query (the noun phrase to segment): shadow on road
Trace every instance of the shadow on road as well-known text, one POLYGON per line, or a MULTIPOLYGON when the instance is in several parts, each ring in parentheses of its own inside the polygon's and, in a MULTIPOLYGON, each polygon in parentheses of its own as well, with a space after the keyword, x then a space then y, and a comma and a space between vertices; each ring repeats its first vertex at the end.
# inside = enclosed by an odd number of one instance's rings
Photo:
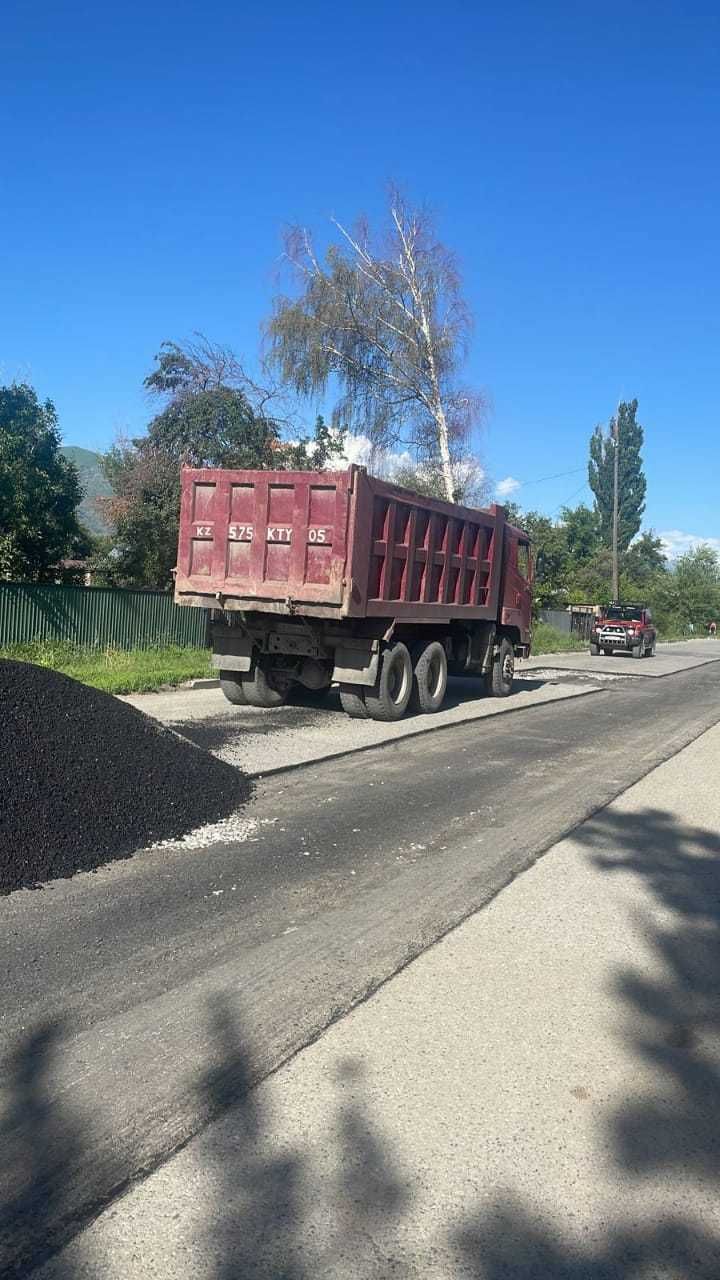
POLYGON ((630 815, 610 808, 574 832, 595 864, 610 875, 625 871, 641 877, 660 911, 635 922, 664 976, 656 979, 632 967, 617 972, 615 988, 623 1018, 626 1047, 653 1070, 655 1090, 633 1098, 633 1080, 627 1081, 627 1101, 604 1117, 618 1174, 617 1222, 608 1221, 601 1248, 585 1252, 580 1241, 568 1246, 574 1216, 570 1188, 565 1223, 554 1205, 546 1220, 516 1192, 507 1192, 457 1234, 469 1274, 479 1280, 534 1280, 543 1276, 559 1280, 612 1280, 666 1277, 670 1280, 716 1280, 720 1275, 720 1235, 680 1213, 631 1228, 626 1223, 620 1187, 658 1174, 670 1193, 680 1181, 720 1197, 720 834, 678 824, 669 813, 654 808, 630 815))
MULTIPOLYGON (((282 707, 262 711, 238 707, 232 712, 206 718, 173 722, 172 728, 205 750, 217 752, 247 734, 265 736, 320 725, 324 716, 345 716, 340 703, 338 690, 334 688, 321 695, 300 689, 293 692, 291 700, 282 707)), ((488 700, 482 680, 458 677, 449 679, 443 711, 488 700)), ((536 691, 545 685, 559 683, 556 679, 527 677, 516 679, 513 693, 536 691)), ((432 718, 407 712, 407 720, 421 720, 430 722, 432 718)))
MULTIPOLYGON (((260 1094, 247 1088, 254 1074, 251 1058, 235 1012, 224 998, 217 997, 209 1011, 216 1049, 221 1051, 222 1064, 201 1082, 203 1100, 215 1114, 243 1089, 246 1096, 232 1112, 232 1134, 216 1132, 212 1147, 214 1202, 204 1228, 203 1254, 214 1261, 206 1273, 216 1280, 232 1280, 271 1277, 275 1280, 308 1280, 315 1275, 351 1275, 368 1239, 392 1241, 410 1194, 391 1161, 386 1143, 376 1130, 364 1098, 364 1066, 359 1060, 344 1060, 337 1066, 334 1107, 317 1139, 331 1145, 336 1155, 336 1177, 324 1210, 329 1230, 315 1248, 304 1229, 312 1195, 312 1150, 290 1149, 273 1116, 263 1110, 260 1094)), ((385 1278, 387 1255, 380 1249, 376 1265, 362 1274, 377 1280, 385 1278)))
MULTIPOLYGON (((40 1257, 46 1243, 61 1236, 76 1207, 67 1196, 68 1177, 82 1162, 84 1146, 80 1127, 64 1107, 60 1109, 51 1102, 51 1078, 60 1038, 59 1023, 46 1022, 21 1039, 2 1064, 2 1088, 8 1102, 0 1123, 0 1272, 6 1277, 25 1274, 25 1267, 40 1257)), ((63 1259, 57 1259, 57 1280, 71 1280, 72 1274, 63 1259)))
MULTIPOLYGON (((631 814, 614 809, 599 814, 574 834, 606 876, 629 873, 642 879, 658 909, 636 922, 656 964, 617 971, 615 989, 625 1045, 637 1060, 652 1067, 653 1087, 636 1092, 633 1078, 627 1079, 626 1098, 597 1115, 617 1171, 617 1207, 590 1231, 579 1224, 570 1184, 565 1205, 523 1198, 522 1182, 484 1191, 471 1214, 451 1210, 437 1240, 446 1279, 502 1280, 719 1280, 720 1238, 711 1223, 696 1220, 671 1193, 678 1184, 720 1197, 720 834, 680 825, 659 808, 631 814), (628 1217, 623 1191, 660 1175, 672 1212, 653 1213, 652 1199, 641 1222, 628 1217)), ((209 1280, 345 1280, 439 1275, 433 1249, 421 1251, 411 1224, 417 1201, 444 1192, 413 1181, 373 1112, 361 1057, 337 1063, 328 1115, 307 1117, 292 1145, 277 1116, 265 1108, 265 1092, 251 1088, 261 1070, 239 1021, 234 994, 216 997, 208 1008, 215 1066, 198 1083, 201 1110, 214 1116, 227 1111, 228 1124, 210 1129, 198 1145, 205 1163, 203 1186, 213 1190, 192 1207, 200 1222, 202 1267, 191 1271, 209 1280), (323 1175, 318 1174, 318 1152, 323 1153, 323 1175)), ((58 1028, 43 1026, 24 1039, 3 1069, 10 1105, 0 1130, 2 1158, 13 1191, 2 1208, 2 1239, 12 1230, 31 1230, 36 1242, 56 1236, 66 1214, 65 1185, 82 1168, 84 1145, 79 1128, 49 1105, 49 1078, 58 1040, 58 1028)), ((477 1151, 477 1170, 467 1169, 459 1183, 460 1191, 483 1181, 482 1150, 477 1151)), ((67 1253, 52 1263, 51 1280, 73 1280, 67 1253)), ((142 1273, 131 1262, 124 1274, 134 1280, 142 1273)), ((113 1257, 112 1280, 124 1273, 113 1257)), ((197 1246, 197 1234, 190 1234, 188 1248, 197 1246)))
MULTIPOLYGON (((524 1202, 520 1184, 486 1195, 465 1221, 451 1220, 439 1244, 453 1263, 446 1274, 482 1280, 712 1280, 720 1277, 720 1236, 707 1224, 679 1210, 628 1222, 621 1187, 660 1173, 672 1204, 676 1181, 720 1194, 720 834, 679 825, 667 812, 649 809, 634 815, 607 809, 575 833, 596 865, 608 875, 630 872, 645 881, 660 911, 636 922, 653 954, 655 978, 631 967, 617 972, 615 987, 626 1047, 653 1069, 654 1090, 634 1096, 632 1078, 627 1082, 627 1100, 602 1116, 618 1175, 617 1212, 588 1238, 578 1234, 571 1186, 565 1205, 524 1202)), ((394 1275, 436 1275, 431 1257, 418 1255, 407 1218, 419 1189, 403 1173, 397 1152, 374 1118, 363 1086, 363 1061, 353 1059, 338 1068, 334 1113, 311 1132, 305 1148, 286 1152, 272 1115, 262 1115, 256 1093, 246 1101, 234 1161, 221 1149, 222 1188, 209 1229, 215 1242, 226 1231, 213 1280, 259 1277, 288 1280, 351 1276, 377 1280, 394 1275), (317 1233, 317 1205, 313 1185, 313 1151, 331 1146, 338 1180, 330 1192, 323 1183, 322 1232, 317 1233)), ((244 1071, 241 1033, 220 1003, 214 1017, 228 1063, 235 1062, 239 1079, 244 1071)))

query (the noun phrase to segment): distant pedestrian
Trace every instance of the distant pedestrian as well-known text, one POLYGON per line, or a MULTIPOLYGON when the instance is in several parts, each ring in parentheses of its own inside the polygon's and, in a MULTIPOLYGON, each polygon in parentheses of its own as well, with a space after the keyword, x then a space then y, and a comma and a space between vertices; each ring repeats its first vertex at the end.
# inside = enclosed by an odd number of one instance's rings
POLYGON ((694 634, 694 625, 692 621, 688 623, 688 630, 691 636, 694 634))
POLYGON ((715 621, 711 621, 709 625, 709 632, 711 638, 716 638, 717 630, 717 625, 715 621))

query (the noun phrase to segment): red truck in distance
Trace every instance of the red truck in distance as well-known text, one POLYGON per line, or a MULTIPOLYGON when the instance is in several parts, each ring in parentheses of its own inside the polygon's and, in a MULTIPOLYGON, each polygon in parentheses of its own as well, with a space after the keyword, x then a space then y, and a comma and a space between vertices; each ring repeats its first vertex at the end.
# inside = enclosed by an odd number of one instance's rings
POLYGON ((657 637, 650 609, 643 605, 614 603, 605 608, 595 621, 590 638, 590 653, 594 655, 601 653, 610 656, 616 649, 631 654, 638 659, 655 654, 657 637))
POLYGON ((512 691, 515 657, 529 655, 531 638, 532 564, 528 534, 506 522, 503 506, 475 509, 425 497, 369 476, 364 468, 353 466, 341 472, 283 472, 183 469, 181 515, 175 594, 177 605, 213 609, 213 660, 225 695, 232 703, 266 707, 282 705, 296 684, 322 695, 332 682, 339 684, 342 705, 348 716, 398 720, 409 707, 428 714, 441 709, 449 675, 478 675, 493 696, 506 696, 512 691))

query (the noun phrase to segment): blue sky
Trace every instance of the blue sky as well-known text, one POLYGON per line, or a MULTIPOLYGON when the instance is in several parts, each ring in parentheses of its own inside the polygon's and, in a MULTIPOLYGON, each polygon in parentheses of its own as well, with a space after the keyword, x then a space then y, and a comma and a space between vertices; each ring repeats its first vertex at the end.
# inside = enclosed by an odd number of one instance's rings
POLYGON ((161 341, 202 331, 253 360, 274 291, 282 225, 299 221, 321 231, 331 213, 348 222, 360 211, 377 217, 388 178, 434 206, 443 238, 458 253, 476 326, 466 378, 485 389, 493 406, 478 447, 493 477, 527 482, 514 494, 522 504, 550 511, 589 496, 582 472, 539 481, 584 467, 593 424, 608 419, 619 396, 637 396, 646 433, 647 525, 684 535, 718 538, 720 291, 720 8, 710 4, 648 2, 472 4, 386 3, 206 3, 30 4, 5 0, 2 30, 0 229, 0 371, 4 380, 24 376, 56 402, 66 442, 103 449, 119 429, 139 432, 151 413, 140 384, 161 341))

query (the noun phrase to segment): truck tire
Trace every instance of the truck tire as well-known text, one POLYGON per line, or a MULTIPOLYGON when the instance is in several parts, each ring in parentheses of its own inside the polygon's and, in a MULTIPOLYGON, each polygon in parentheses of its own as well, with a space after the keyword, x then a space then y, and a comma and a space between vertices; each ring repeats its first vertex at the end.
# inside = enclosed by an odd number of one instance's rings
POLYGON ((652 643, 647 651, 647 656, 652 657, 656 656, 656 639, 653 639, 652 643))
POLYGON ((219 677, 220 687, 222 692, 227 700, 234 705, 242 706, 247 705, 247 699, 244 688, 242 676, 239 673, 231 671, 219 671, 219 677))
POLYGON ((447 690, 448 667, 446 653, 443 645, 436 640, 415 650, 413 656, 413 685, 410 705, 414 711, 426 714, 433 714, 440 710, 447 690))
POLYGON ((645 647, 642 640, 637 644, 632 647, 632 657, 635 659, 642 659, 644 655, 645 647))
POLYGON ((495 697, 502 697, 509 696, 512 692, 514 673, 514 652, 512 643, 504 636, 500 642, 498 651, 494 658, 491 669, 485 676, 487 693, 495 697))
POLYGON ((374 688, 365 690, 365 705, 370 718, 381 721, 396 721, 402 718, 406 711, 412 694, 413 680, 412 662, 407 647, 401 642, 395 642, 383 652, 378 680, 374 688))
POLYGON ((599 645, 592 643, 591 642, 589 650, 591 656, 598 656, 600 652, 599 645))
POLYGON ((252 673, 243 677, 243 690, 247 703, 252 706, 267 709, 284 705, 289 692, 289 685, 282 687, 274 682, 272 674, 264 669, 258 661, 252 673))
POLYGON ((360 686, 345 684, 340 684, 339 689, 340 700, 343 711, 351 718, 365 719, 369 717, 369 712, 365 704, 364 689, 360 686))

